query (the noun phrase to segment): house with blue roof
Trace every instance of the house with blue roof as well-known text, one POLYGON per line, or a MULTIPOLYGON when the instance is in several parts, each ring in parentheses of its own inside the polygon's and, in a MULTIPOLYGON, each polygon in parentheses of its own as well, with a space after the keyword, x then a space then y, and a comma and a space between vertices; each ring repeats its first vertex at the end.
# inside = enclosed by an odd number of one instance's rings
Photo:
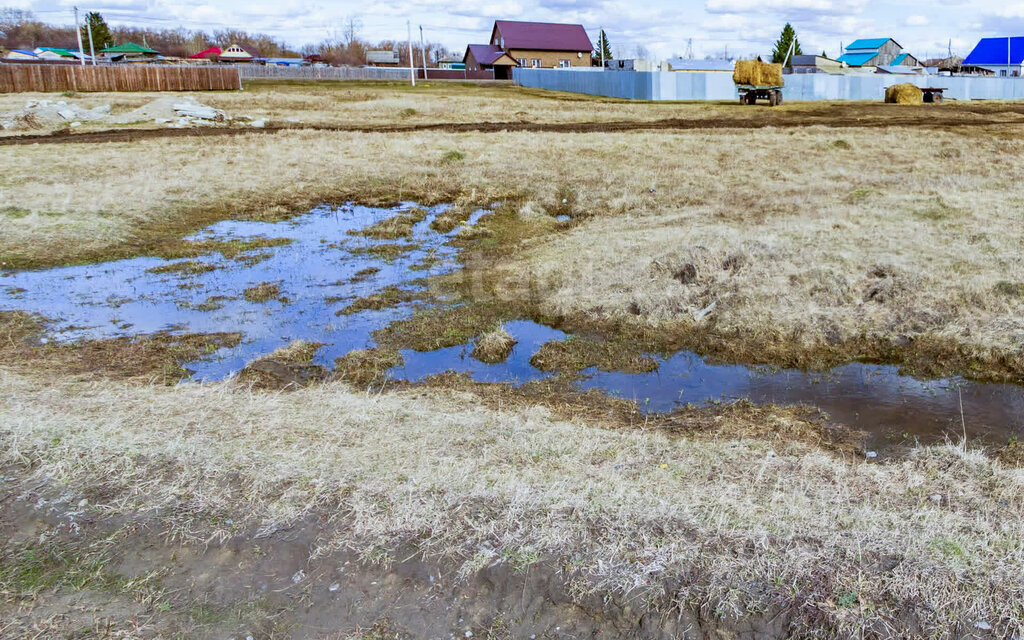
POLYGON ((916 67, 920 66, 920 62, 912 55, 903 51, 903 47, 892 38, 871 38, 856 40, 846 47, 843 54, 837 60, 851 67, 890 67, 901 66, 916 67))
POLYGON ((981 39, 972 51, 963 61, 963 67, 973 67, 989 71, 999 76, 1021 77, 1024 61, 1024 37, 995 37, 981 39))

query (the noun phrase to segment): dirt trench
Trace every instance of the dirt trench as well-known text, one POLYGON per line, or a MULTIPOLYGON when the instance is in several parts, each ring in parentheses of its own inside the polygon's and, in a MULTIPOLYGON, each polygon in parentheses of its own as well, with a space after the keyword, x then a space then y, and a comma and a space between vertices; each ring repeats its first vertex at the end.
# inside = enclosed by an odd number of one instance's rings
POLYGON ((789 111, 752 108, 726 116, 636 120, 569 122, 450 122, 390 125, 296 125, 255 128, 199 126, 188 128, 146 128, 93 131, 78 133, 62 130, 44 134, 25 134, 0 137, 0 146, 16 146, 29 144, 120 143, 156 139, 191 137, 215 137, 254 134, 274 134, 286 131, 315 131, 369 133, 414 133, 418 132, 473 133, 522 132, 547 133, 616 133, 636 131, 672 131, 728 129, 795 128, 818 126, 846 129, 901 127, 947 130, 963 127, 972 128, 1021 124, 1021 110, 1015 105, 970 108, 964 107, 933 109, 909 109, 891 105, 855 104, 789 111))

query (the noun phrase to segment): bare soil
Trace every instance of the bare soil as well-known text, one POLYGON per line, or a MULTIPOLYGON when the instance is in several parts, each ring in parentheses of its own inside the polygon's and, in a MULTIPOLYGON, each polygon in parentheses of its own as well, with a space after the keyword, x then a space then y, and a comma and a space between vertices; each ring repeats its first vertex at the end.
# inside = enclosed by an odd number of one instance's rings
MULTIPOLYGON (((369 558, 354 549, 321 554, 316 551, 347 526, 327 511, 274 530, 245 530, 225 540, 175 542, 152 527, 144 515, 110 517, 73 497, 56 498, 37 485, 24 492, 6 491, 0 498, 0 537, 6 541, 0 553, 5 569, 0 572, 0 638, 21 638, 40 633, 45 637, 336 638, 527 638, 605 637, 626 638, 785 638, 794 612, 784 605, 738 620, 723 619, 698 606, 682 609, 672 604, 673 587, 669 581, 659 602, 637 601, 608 594, 574 595, 573 582, 587 579, 558 559, 499 558, 469 576, 460 575, 453 563, 428 557, 414 540, 396 540, 394 546, 369 558)), ((8 468, 2 476, 10 489, 26 469, 8 468)))
POLYGON ((1024 117, 1024 105, 1004 103, 910 107, 871 103, 829 103, 821 107, 795 109, 739 108, 732 114, 703 117, 585 122, 451 122, 384 125, 380 126, 310 125, 273 125, 262 128, 234 128, 201 126, 189 128, 132 128, 74 133, 64 129, 45 134, 30 134, 0 137, 0 145, 130 142, 154 139, 190 137, 213 137, 249 134, 272 134, 284 131, 304 130, 369 133, 405 133, 431 131, 451 133, 473 132, 615 133, 633 131, 651 131, 783 128, 798 128, 816 126, 846 129, 885 127, 907 127, 946 130, 964 127, 972 128, 1021 124, 1024 117))

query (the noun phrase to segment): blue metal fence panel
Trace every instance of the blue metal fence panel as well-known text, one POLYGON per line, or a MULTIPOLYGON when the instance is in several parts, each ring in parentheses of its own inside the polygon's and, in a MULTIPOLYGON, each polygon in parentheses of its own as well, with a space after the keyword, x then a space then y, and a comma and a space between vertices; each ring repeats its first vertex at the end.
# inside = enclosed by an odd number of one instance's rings
MULTIPOLYGON (((590 72, 542 69, 515 69, 514 78, 519 85, 543 89, 638 100, 695 100, 730 101, 736 99, 737 93, 729 73, 678 72, 590 72)), ((848 100, 859 101, 882 101, 887 86, 910 81, 918 86, 946 88, 945 98, 960 100, 1024 100, 1024 78, 919 76, 794 74, 785 76, 784 98, 788 101, 848 100)))

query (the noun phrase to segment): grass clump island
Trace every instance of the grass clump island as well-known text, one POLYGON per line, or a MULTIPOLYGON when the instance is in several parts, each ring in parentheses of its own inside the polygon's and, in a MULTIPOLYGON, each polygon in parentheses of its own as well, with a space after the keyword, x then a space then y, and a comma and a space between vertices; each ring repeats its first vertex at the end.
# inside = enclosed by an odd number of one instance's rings
POLYGON ((494 364, 502 362, 508 357, 517 342, 503 326, 498 325, 482 334, 475 340, 471 356, 487 364, 494 364))

